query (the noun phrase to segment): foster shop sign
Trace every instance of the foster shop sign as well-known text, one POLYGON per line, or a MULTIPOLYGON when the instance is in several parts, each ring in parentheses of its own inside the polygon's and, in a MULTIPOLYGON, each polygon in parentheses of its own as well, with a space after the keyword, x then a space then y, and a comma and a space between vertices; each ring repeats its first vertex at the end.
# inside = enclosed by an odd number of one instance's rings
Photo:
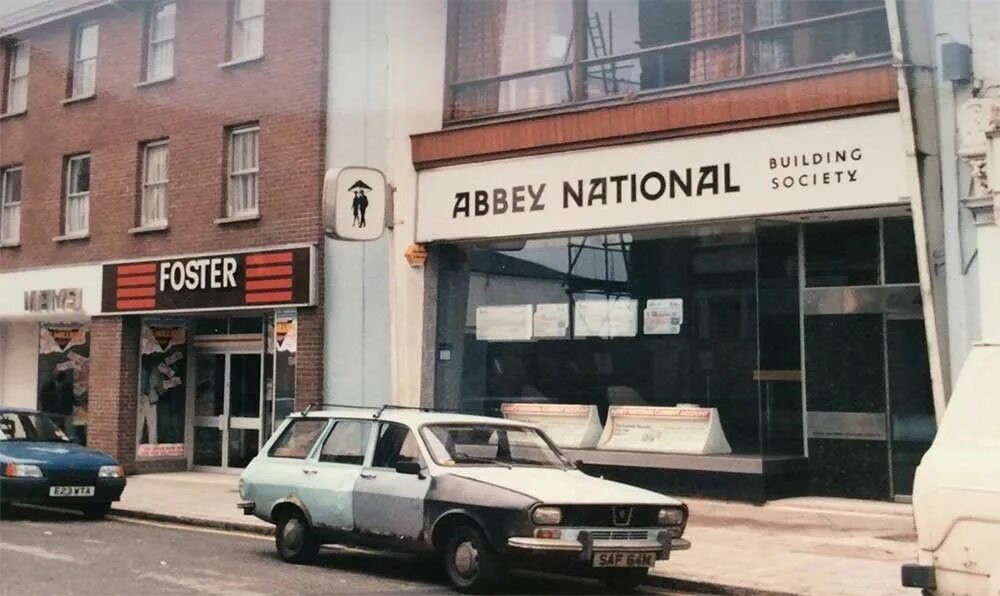
POLYGON ((868 116, 554 154, 431 169, 420 173, 417 218, 417 242, 494 238, 630 228, 664 224, 762 216, 895 204, 906 195, 902 126, 897 112, 868 116))

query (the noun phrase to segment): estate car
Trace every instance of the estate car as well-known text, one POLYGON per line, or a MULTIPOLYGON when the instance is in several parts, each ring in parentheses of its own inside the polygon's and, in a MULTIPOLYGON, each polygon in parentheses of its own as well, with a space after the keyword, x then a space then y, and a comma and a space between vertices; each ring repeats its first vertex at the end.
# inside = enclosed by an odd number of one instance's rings
POLYGON ((480 592, 496 586, 509 568, 540 567, 592 574, 613 589, 630 589, 641 583, 652 565, 691 544, 682 538, 688 515, 687 506, 672 497, 587 475, 567 460, 540 429, 529 424, 495 418, 387 407, 378 409, 342 408, 305 412, 289 417, 245 470, 239 483, 242 510, 276 525, 276 547, 281 559, 295 563, 309 562, 325 542, 404 550, 431 555, 443 562, 449 581, 461 591, 480 592))

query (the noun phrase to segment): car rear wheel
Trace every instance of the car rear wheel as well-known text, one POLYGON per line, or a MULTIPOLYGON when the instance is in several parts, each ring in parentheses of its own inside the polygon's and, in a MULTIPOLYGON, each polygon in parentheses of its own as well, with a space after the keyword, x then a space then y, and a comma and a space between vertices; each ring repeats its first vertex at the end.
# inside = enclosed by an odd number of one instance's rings
POLYGON ((644 581, 648 574, 648 568, 624 568, 622 569, 604 569, 599 571, 597 577, 607 588, 617 593, 627 593, 632 591, 644 581))
POLYGON ((98 520, 102 519, 110 512, 111 506, 111 502, 102 502, 100 503, 96 503, 83 505, 80 509, 85 518, 91 520, 98 520))
POLYGON ((449 580, 461 593, 484 593, 493 589, 504 575, 505 569, 501 556, 494 550, 480 530, 474 526, 462 524, 456 527, 448 538, 444 552, 445 569, 449 580))
POLYGON ((302 513, 294 512, 285 517, 277 524, 275 536, 277 552, 284 561, 297 564, 305 564, 314 560, 318 552, 320 544, 302 513))

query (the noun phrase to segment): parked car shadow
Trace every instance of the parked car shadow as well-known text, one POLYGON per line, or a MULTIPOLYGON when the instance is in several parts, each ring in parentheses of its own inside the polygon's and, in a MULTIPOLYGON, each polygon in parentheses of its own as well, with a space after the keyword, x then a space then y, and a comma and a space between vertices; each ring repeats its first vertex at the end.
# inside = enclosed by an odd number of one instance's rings
MULTIPOLYGON (((433 593, 448 594, 457 593, 450 588, 444 572, 436 563, 429 559, 406 554, 332 546, 328 546, 321 549, 313 566, 381 577, 385 579, 421 583, 441 590, 433 593)), ((595 580, 535 572, 517 571, 511 574, 498 593, 514 596, 525 596, 542 594, 556 596, 583 595, 592 596, 619 594, 610 592, 595 580)), ((271 551, 260 551, 260 556, 272 559, 278 559, 277 553, 271 551)), ((642 594, 641 589, 635 593, 642 594)))
POLYGON ((65 509, 47 506, 14 504, 5 504, 0 511, 0 521, 35 521, 81 523, 93 523, 100 520, 87 520, 80 511, 70 508, 65 509))

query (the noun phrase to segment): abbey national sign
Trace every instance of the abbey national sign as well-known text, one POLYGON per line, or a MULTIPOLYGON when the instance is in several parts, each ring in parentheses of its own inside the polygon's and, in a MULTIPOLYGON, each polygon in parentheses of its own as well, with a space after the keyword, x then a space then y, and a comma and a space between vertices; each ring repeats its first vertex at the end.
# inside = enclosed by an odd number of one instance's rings
POLYGON ((871 116, 512 159, 426 170, 420 173, 417 218, 417 241, 495 238, 639 227, 661 224, 728 219, 893 204, 905 196, 904 154, 898 113, 871 116))

